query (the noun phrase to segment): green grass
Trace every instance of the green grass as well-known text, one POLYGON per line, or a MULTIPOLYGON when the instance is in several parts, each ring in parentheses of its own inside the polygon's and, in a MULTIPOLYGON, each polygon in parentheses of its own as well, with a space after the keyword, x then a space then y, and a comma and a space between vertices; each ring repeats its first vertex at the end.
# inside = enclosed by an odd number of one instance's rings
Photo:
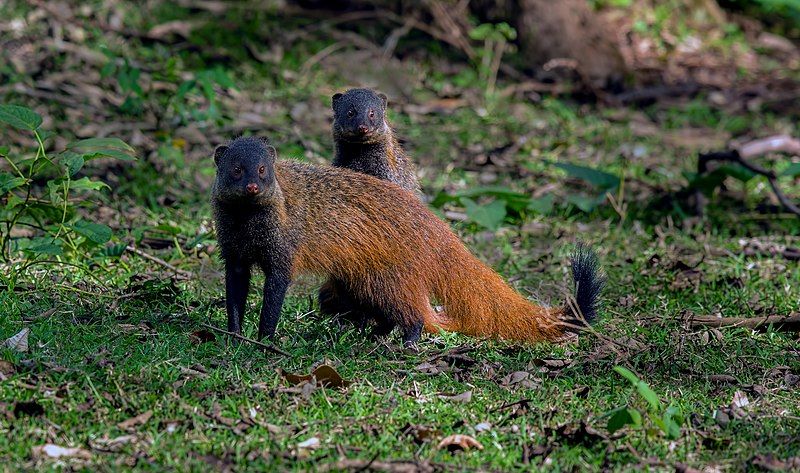
MULTIPOLYGON (((332 153, 327 118, 330 94, 351 84, 349 72, 323 63, 304 69, 309 57, 333 43, 324 30, 286 44, 266 33, 279 26, 290 33, 315 22, 301 18, 277 18, 263 12, 247 22, 241 9, 232 9, 218 22, 234 26, 263 53, 279 45, 283 53, 272 63, 257 61, 240 46, 240 38, 207 25, 192 32, 188 43, 206 45, 202 52, 112 35, 87 27, 86 48, 105 47, 170 86, 142 89, 142 110, 75 110, 4 89, 0 102, 27 104, 50 117, 57 136, 73 137, 85 123, 157 121, 144 131, 137 163, 110 168, 98 163, 84 170, 112 184, 100 210, 90 201, 86 211, 114 227, 115 241, 136 242, 142 249, 196 274, 195 279, 174 281, 165 269, 131 254, 90 267, 97 280, 69 267, 39 266, 19 276, 16 289, 0 289, 0 340, 30 327, 29 353, 0 349, 0 359, 10 362, 16 371, 0 383, 0 463, 5 471, 59 467, 58 462, 36 458, 32 449, 47 443, 90 450, 91 460, 62 460, 67 466, 89 470, 238 469, 306 470, 342 466, 341 459, 418 462, 444 470, 612 469, 671 468, 683 463, 695 468, 746 469, 755 456, 793 457, 800 432, 800 390, 791 382, 800 372, 798 334, 733 328, 716 331, 688 328, 691 315, 751 316, 799 311, 800 267, 778 255, 745 255, 738 240, 748 238, 799 246, 798 219, 759 212, 768 194, 763 181, 730 186, 733 191, 714 195, 704 221, 691 216, 689 203, 670 193, 686 186, 685 172, 693 170, 697 150, 712 145, 685 143, 678 131, 698 127, 711 133, 754 136, 798 132, 791 116, 719 110, 706 98, 637 110, 600 108, 549 97, 538 103, 516 100, 485 101, 471 71, 438 68, 446 53, 404 60, 405 68, 426 73, 408 75, 412 96, 420 102, 449 87, 461 91, 470 104, 447 115, 406 114, 395 107, 389 115, 421 169, 426 194, 451 193, 490 182, 530 195, 548 186, 557 201, 552 213, 510 218, 498 232, 486 232, 469 223, 450 222, 469 247, 525 294, 550 305, 560 304, 569 285, 567 262, 570 245, 580 238, 594 244, 609 278, 596 334, 586 333, 575 343, 522 346, 449 334, 424 335, 417 354, 401 349, 397 336, 378 341, 316 313, 313 298, 319 280, 303 279, 291 289, 274 343, 289 356, 266 353, 248 342, 233 346, 201 325, 225 326, 224 293, 210 220, 207 189, 213 175, 212 146, 246 130, 270 135, 283 157, 323 163, 332 153), (657 393, 663 404, 679 406, 687 419, 677 440, 669 440, 650 423, 608 436, 604 414, 626 403, 645 411, 647 405, 612 367, 619 365, 633 370, 657 393), (606 203, 587 215, 565 202, 571 194, 589 191, 550 163, 567 162, 594 167, 625 177, 620 213, 606 203), (212 99, 195 91, 177 108, 170 88, 215 66, 223 66, 238 90, 215 85, 212 99), (332 364, 351 385, 343 389, 290 387, 281 372, 308 374, 320 363, 332 364), (449 434, 473 435, 485 449, 451 453, 436 447, 449 434), (737 390, 746 394, 751 403, 722 427, 715 419, 715 411, 727 411, 737 390), (557 431, 583 421, 599 433, 584 441, 557 431), (435 432, 421 441, 406 433, 407 426, 425 426, 435 432), (241 126, 237 120, 245 111, 264 118, 259 126, 241 126), (150 411, 149 421, 126 430, 117 424, 150 411), (467 357, 449 356, 433 375, 425 366, 454 351, 467 357), (509 385, 504 378, 524 370, 529 381, 509 385), (472 391, 471 401, 463 403, 440 397, 472 391), (191 110, 209 111, 214 104, 218 114, 192 119, 191 110), (319 438, 319 449, 297 448, 312 437, 319 438), (523 136, 525 140, 513 154, 501 151, 523 136), (563 368, 546 368, 550 359, 567 360, 563 368), (734 376, 732 384, 712 380, 715 375, 734 376), (488 153, 497 165, 479 166, 488 153), (308 114, 294 107, 306 103, 308 114)), ((144 29, 188 15, 187 11, 155 6, 153 10, 131 8, 125 26, 144 29)), ((80 75, 102 69, 57 55, 51 71, 80 75)), ((260 292, 253 290, 245 334, 254 337, 260 292)), ((99 79, 98 87, 113 97, 125 97, 115 76, 99 79)), ((0 65, 3 80, 31 85, 38 80, 0 65)), ((0 17, 26 14, 24 1, 0 6, 0 17)), ((2 129, 2 144, 18 145, 18 137, 2 129)), ((782 180, 789 194, 798 196, 798 181, 782 180)), ((47 27, 29 24, 30 34, 46 35, 47 27)), ((425 40, 414 32, 408 41, 425 40)))
MULTIPOLYGON (((715 257, 700 264, 705 279, 696 290, 668 290, 676 276, 674 270, 651 267, 652 254, 670 258, 643 237, 614 238, 614 232, 591 232, 603 254, 610 280, 604 315, 596 328, 606 337, 623 341, 616 354, 605 340, 586 335, 576 344, 524 347, 474 340, 451 334, 424 337, 418 355, 402 351, 396 338, 378 342, 313 313, 301 286, 286 302, 276 344, 290 356, 265 353, 248 344, 230 346, 220 337, 200 344, 192 338, 205 322, 224 327, 219 287, 204 295, 193 282, 176 288, 165 283, 123 290, 124 299, 87 299, 64 292, 43 291, 32 294, 2 294, 0 333, 13 334, 24 326, 31 327, 31 353, 19 354, 4 349, 2 358, 13 362, 19 372, 0 385, 0 398, 8 410, 21 401, 35 401, 45 410, 42 416, 11 415, 1 421, 0 450, 8 466, 31 466, 30 449, 48 442, 71 446, 95 446, 93 462, 108 465, 129 461, 144 469, 192 466, 199 469, 213 456, 237 466, 306 469, 346 458, 427 461, 466 468, 521 469, 523 447, 542 444, 552 448, 548 458, 561 468, 597 468, 605 464, 634 466, 639 460, 626 448, 628 444, 645 457, 654 456, 669 464, 740 466, 758 452, 784 457, 794 455, 790 440, 800 432, 797 388, 785 386, 784 375, 800 371, 797 341, 777 332, 755 333, 742 329, 723 329, 720 338, 685 328, 686 310, 698 314, 751 315, 747 301, 768 293, 770 312, 785 313, 797 307, 800 272, 797 267, 762 275, 779 260, 715 257), (649 383, 664 402, 677 404, 691 421, 674 443, 646 430, 625 431, 620 438, 576 444, 549 432, 561 424, 583 420, 603 432, 602 414, 626 402, 632 389, 611 368, 617 364, 630 367, 649 383), (321 361, 332 364, 352 385, 344 389, 318 388, 307 397, 289 388, 278 370, 306 374, 321 361), (483 444, 484 450, 452 454, 436 448, 438 436, 419 445, 402 431, 408 424, 424 426, 446 434, 470 434, 483 444), (128 434, 115 424, 147 411, 154 412, 149 422, 132 429, 137 438, 114 453, 102 453, 102 441, 128 434), (713 419, 714 411, 729 405, 736 389, 747 393, 752 402, 745 417, 720 428, 713 419), (464 348, 473 363, 444 365, 444 372, 430 375, 416 367, 454 348, 464 348), (530 371, 533 387, 503 385, 503 378, 516 371, 530 371), (544 373, 537 361, 550 358, 571 360, 567 368, 544 373), (315 436, 321 448, 297 454, 297 444, 315 436), (472 401, 462 404, 438 397, 472 391, 472 401), (736 384, 713 383, 709 375, 734 375, 736 384), (254 411, 256 416, 242 433, 232 429, 254 411), (525 399, 528 403, 521 413, 502 406, 525 399), (738 277, 745 281, 744 288, 734 288, 724 280, 738 277), (493 426, 478 434, 473 428, 484 421, 493 426), (53 315, 36 317, 52 307, 53 315), (219 416, 234 420, 230 427, 219 416)), ((558 299, 557 284, 563 280, 561 255, 521 247, 518 252, 545 262, 545 277, 525 273, 521 286, 543 284, 542 293, 558 299)), ((696 251, 697 244, 680 234, 667 234, 671 250, 696 251)), ((257 300, 253 296, 246 333, 254 335, 257 300)), ((523 235, 513 235, 508 244, 531 245, 536 244, 523 235)), ((724 239, 712 238, 709 243, 730 248, 724 239)), ((506 274, 514 274, 510 262, 498 268, 506 274)), ((632 395, 634 406, 645 407, 632 395)))

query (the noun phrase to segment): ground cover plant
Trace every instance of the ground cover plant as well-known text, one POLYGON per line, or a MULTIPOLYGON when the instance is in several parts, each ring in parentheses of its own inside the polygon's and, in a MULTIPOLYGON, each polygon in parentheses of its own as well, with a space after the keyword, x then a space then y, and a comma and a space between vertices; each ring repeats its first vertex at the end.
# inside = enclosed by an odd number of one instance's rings
MULTIPOLYGON (((300 2, 42 2, 0 2, 0 463, 3 469, 148 470, 496 471, 537 470, 790 470, 800 468, 800 347, 797 330, 800 307, 800 220, 775 194, 767 177, 729 160, 699 172, 698 154, 736 150, 753 140, 773 136, 796 137, 799 57, 793 16, 775 19, 775 13, 795 8, 791 2, 719 2, 727 10, 689 8, 688 2, 589 2, 635 40, 634 79, 619 93, 583 84, 578 76, 534 76, 520 64, 517 25, 472 17, 471 56, 416 11, 407 22, 388 9, 343 13, 305 9, 300 2), (332 158, 330 95, 357 84, 377 87, 390 96, 389 117, 416 163, 428 205, 450 224, 472 251, 527 296, 556 306, 569 291, 568 254, 578 240, 596 248, 608 279, 598 323, 564 343, 527 346, 445 333, 424 335, 416 353, 402 348, 398 335, 376 340, 318 313, 314 295, 321 281, 306 277, 291 288, 274 341, 232 344, 225 334, 224 284, 209 207, 213 147, 241 134, 268 135, 282 157, 323 164, 332 158), (736 317, 730 326, 713 322, 736 317)), ((790 202, 800 202, 800 156, 790 149, 747 158, 767 171, 790 202)), ((255 339, 262 277, 257 275, 249 302, 244 337, 255 339)))

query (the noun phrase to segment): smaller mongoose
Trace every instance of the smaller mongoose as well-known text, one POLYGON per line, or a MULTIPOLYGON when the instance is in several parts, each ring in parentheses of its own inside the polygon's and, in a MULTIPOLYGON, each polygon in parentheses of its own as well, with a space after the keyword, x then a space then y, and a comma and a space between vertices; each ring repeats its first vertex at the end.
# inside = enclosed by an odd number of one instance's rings
POLYGON ((252 267, 257 266, 266 274, 258 337, 274 335, 287 287, 295 276, 306 273, 329 276, 343 283, 348 293, 362 305, 376 308, 387 319, 383 325, 388 330, 399 326, 404 344, 412 345, 419 339, 423 326, 427 331, 450 330, 473 336, 535 342, 558 339, 581 316, 589 322, 594 318, 604 278, 599 275, 598 260, 590 249, 580 246, 572 259, 572 273, 575 284, 575 307, 548 308, 531 303, 508 286, 500 276, 472 255, 449 227, 412 194, 391 183, 345 169, 279 160, 275 148, 262 138, 243 137, 215 149, 216 177, 212 190, 212 204, 218 240, 226 274, 226 304, 229 332, 241 333, 252 267), (431 300, 445 307, 443 314, 432 311, 431 300))
MULTIPOLYGON (((414 165, 397 139, 386 117, 388 99, 386 95, 369 89, 355 88, 333 95, 331 104, 334 114, 332 132, 335 148, 334 166, 346 168, 392 182, 413 193, 418 197, 422 196, 414 165)), ((375 307, 360 306, 347 291, 343 283, 334 279, 328 279, 320 288, 318 298, 321 312, 347 320, 362 328, 372 321, 379 323, 373 330, 378 336, 388 329, 379 322, 385 319, 375 307)))
POLYGON ((334 166, 346 168, 395 183, 407 190, 419 194, 420 190, 415 167, 398 141, 386 118, 387 96, 369 89, 355 88, 342 93, 337 93, 332 96, 332 107, 334 114, 332 129, 335 148, 334 166))

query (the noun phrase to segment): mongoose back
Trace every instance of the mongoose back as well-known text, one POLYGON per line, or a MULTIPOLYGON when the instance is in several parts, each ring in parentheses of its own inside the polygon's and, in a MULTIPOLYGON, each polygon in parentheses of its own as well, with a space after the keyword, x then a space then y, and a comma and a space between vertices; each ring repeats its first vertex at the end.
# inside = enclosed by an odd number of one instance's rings
POLYGON ((421 193, 414 164, 409 158, 400 144, 386 118, 386 113, 388 100, 386 95, 367 89, 356 88, 332 95, 332 108, 334 112, 332 131, 335 147, 334 166, 346 168, 392 182, 414 193, 421 193))
MULTIPOLYGON (((345 169, 275 159, 278 153, 261 138, 238 138, 214 151, 217 173, 211 196, 219 244, 226 271, 226 301, 229 331, 240 333, 252 266, 259 266, 266 275, 258 338, 274 335, 287 287, 296 275, 308 273, 330 276, 346 285, 348 292, 360 302, 378 309, 392 326, 400 327, 404 344, 415 344, 424 328, 430 331, 443 329, 475 336, 534 342, 559 338, 568 328, 564 321, 574 320, 576 312, 566 307, 548 308, 531 303, 508 286, 495 272, 472 256, 456 235, 412 194, 391 183, 345 169), (444 306, 444 313, 435 313, 430 306, 432 300, 444 306)), ((597 258, 588 248, 580 247, 572 262, 577 309, 587 321, 593 319, 603 278, 598 274, 597 258)))

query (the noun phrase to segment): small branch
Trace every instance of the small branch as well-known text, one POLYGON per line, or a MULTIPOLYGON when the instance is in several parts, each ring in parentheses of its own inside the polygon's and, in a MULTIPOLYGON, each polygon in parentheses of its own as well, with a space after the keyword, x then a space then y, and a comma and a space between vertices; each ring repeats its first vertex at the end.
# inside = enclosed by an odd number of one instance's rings
POLYGON ((136 248, 131 245, 127 245, 126 250, 136 254, 146 259, 156 263, 164 267, 169 269, 179 275, 187 279, 191 279, 195 276, 193 272, 177 268, 173 265, 155 256, 149 254, 141 250, 136 248))
POLYGON ((203 327, 217 332, 225 334, 240 340, 248 342, 272 352, 278 354, 285 356, 291 356, 290 354, 277 348, 272 345, 259 341, 242 336, 242 335, 227 331, 209 324, 203 323, 199 323, 203 327))
POLYGON ((779 188, 775 178, 771 178, 767 180, 780 203, 789 211, 799 216, 800 216, 800 208, 788 199, 785 195, 779 188))
POLYGON ((693 316, 690 320, 690 328, 711 327, 717 328, 726 327, 741 327, 764 331, 771 325, 779 330, 788 331, 800 331, 800 313, 794 313, 787 315, 773 315, 762 317, 724 317, 724 318, 713 316, 693 316))
MULTIPOLYGON (((746 159, 772 152, 784 152, 794 154, 800 154, 800 140, 784 135, 779 135, 748 142, 735 149, 708 153, 701 153, 698 157, 698 174, 708 173, 708 163, 715 161, 722 161, 736 163, 756 174, 766 177, 777 199, 786 210, 800 217, 800 207, 792 202, 780 189, 777 182, 778 176, 772 171, 750 162, 746 159)), ((696 193, 698 215, 702 213, 704 199, 699 189, 696 193)))
POLYGON ((800 140, 786 135, 777 135, 770 137, 752 141, 744 144, 737 148, 736 150, 741 157, 745 159, 773 152, 783 152, 798 155, 800 155, 800 140))

